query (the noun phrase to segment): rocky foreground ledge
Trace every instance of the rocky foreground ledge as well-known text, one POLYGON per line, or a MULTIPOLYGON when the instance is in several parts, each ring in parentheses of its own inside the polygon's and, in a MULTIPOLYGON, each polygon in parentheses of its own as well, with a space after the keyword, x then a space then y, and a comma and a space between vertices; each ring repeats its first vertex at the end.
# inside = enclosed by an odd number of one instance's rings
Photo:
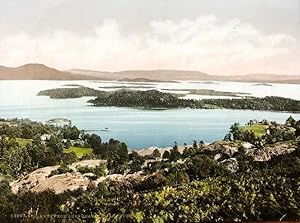
MULTIPOLYGON (((105 181, 115 181, 117 182, 129 180, 145 181, 152 176, 151 175, 147 175, 142 171, 138 171, 134 173, 116 174, 108 174, 108 170, 105 168, 103 176, 96 176, 92 171, 88 172, 106 163, 108 161, 96 159, 97 160, 85 160, 73 163, 68 165, 69 171, 65 173, 58 173, 59 166, 51 166, 40 168, 30 173, 24 177, 10 184, 12 189, 13 193, 17 194, 18 192, 28 190, 36 192, 41 192, 49 189, 54 191, 57 193, 62 193, 68 190, 74 190, 81 189, 86 190, 91 184, 96 185, 105 181), (88 170, 83 173, 80 168, 85 168, 88 170)), ((215 154, 214 159, 221 164, 226 167, 229 171, 233 172, 237 171, 239 167, 237 161, 234 157, 242 147, 245 151, 245 154, 250 157, 255 161, 267 161, 274 157, 294 152, 296 148, 293 144, 285 143, 277 143, 271 146, 265 147, 261 149, 257 149, 251 144, 247 142, 242 142, 238 144, 226 141, 218 141, 214 143, 202 145, 202 149, 204 153, 214 152, 215 154), (220 159, 225 153, 229 157, 226 159, 220 159)), ((157 161, 163 161, 163 155, 165 151, 169 152, 174 148, 170 147, 161 148, 155 147, 150 147, 146 149, 135 151, 141 156, 146 157, 151 155, 156 150, 160 151, 161 157, 154 160, 150 159, 146 160, 144 165, 147 166, 149 163, 157 161)), ((178 151, 182 154, 186 148, 191 148, 191 144, 186 146, 178 146, 178 151)), ((183 163, 185 159, 180 159, 174 162, 183 163)), ((133 151, 128 152, 132 153, 133 151)))
POLYGON ((20 180, 12 182, 11 186, 13 193, 17 194, 18 192, 22 191, 30 190, 36 192, 41 192, 49 189, 53 190, 57 193, 62 193, 68 190, 75 190, 81 188, 84 190, 86 190, 89 184, 92 183, 98 184, 106 180, 118 181, 133 177, 136 178, 140 177, 139 173, 125 175, 117 174, 113 174, 100 177, 95 179, 93 173, 79 173, 78 168, 82 167, 95 168, 106 162, 105 160, 85 160, 83 161, 76 162, 68 166, 73 171, 70 172, 54 175, 52 173, 58 170, 59 166, 52 166, 40 168, 30 173, 20 180))

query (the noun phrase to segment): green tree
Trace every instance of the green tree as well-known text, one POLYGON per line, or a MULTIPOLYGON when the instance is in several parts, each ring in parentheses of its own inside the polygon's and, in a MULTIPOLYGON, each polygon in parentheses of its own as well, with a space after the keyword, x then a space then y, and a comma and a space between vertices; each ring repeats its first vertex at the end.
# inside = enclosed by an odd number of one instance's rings
POLYGON ((72 151, 71 153, 63 153, 62 156, 62 162, 67 164, 69 165, 77 161, 78 160, 75 152, 72 151))
POLYGON ((63 153, 63 145, 61 139, 60 139, 57 137, 53 135, 52 135, 47 143, 47 146, 53 150, 54 154, 59 156, 60 155, 63 153))
POLYGON ((288 119, 287 119, 285 124, 288 126, 294 127, 296 123, 296 120, 291 116, 290 115, 288 119))
POLYGON ((229 133, 227 134, 226 134, 223 140, 226 141, 232 141, 231 136, 231 134, 229 133))
POLYGON ((164 159, 168 159, 169 160, 171 158, 170 153, 169 151, 165 150, 162 157, 164 159))
POLYGON ((243 137, 243 133, 240 128, 240 124, 238 123, 234 123, 230 128, 230 132, 232 135, 234 140, 241 140, 243 137))
POLYGON ((9 182, 5 180, 0 180, 0 192, 1 190, 0 197, 0 222, 7 222, 11 221, 11 215, 16 213, 16 204, 18 201, 17 197, 13 194, 9 185, 9 182))
POLYGON ((295 125, 295 130, 296 128, 295 135, 296 137, 300 136, 300 120, 298 120, 295 125))
POLYGON ((216 161, 207 157, 207 156, 202 155, 198 155, 187 161, 187 172, 191 180, 199 180, 204 179, 210 177, 224 176, 228 174, 229 172, 222 166, 216 161))
POLYGON ((22 138, 28 139, 32 139, 33 137, 33 133, 32 129, 30 125, 23 125, 22 128, 22 138))
POLYGON ((129 166, 131 174, 132 173, 133 173, 141 170, 142 168, 143 163, 144 165, 144 157, 140 156, 136 151, 134 151, 129 154, 129 159, 131 162, 129 166))
POLYGON ((155 149, 152 154, 151 156, 155 159, 159 159, 161 156, 161 154, 158 149, 155 149))
POLYGON ((258 140, 254 132, 252 131, 246 130, 244 133, 244 135, 243 140, 252 144, 256 144, 257 140, 258 140))
POLYGON ((175 148, 174 146, 174 148, 170 150, 170 156, 171 160, 175 161, 181 158, 181 154, 176 146, 175 148))
POLYGON ((198 146, 196 140, 194 140, 193 143, 193 149, 196 150, 198 149, 198 146))
POLYGON ((187 148, 184 148, 182 155, 183 159, 184 158, 192 157, 195 153, 195 150, 194 149, 190 147, 191 148, 185 147, 187 148))
POLYGON ((88 142, 90 144, 91 148, 95 150, 95 149, 99 148, 101 144, 101 140, 100 136, 96 135, 97 134, 93 134, 89 137, 88 142))

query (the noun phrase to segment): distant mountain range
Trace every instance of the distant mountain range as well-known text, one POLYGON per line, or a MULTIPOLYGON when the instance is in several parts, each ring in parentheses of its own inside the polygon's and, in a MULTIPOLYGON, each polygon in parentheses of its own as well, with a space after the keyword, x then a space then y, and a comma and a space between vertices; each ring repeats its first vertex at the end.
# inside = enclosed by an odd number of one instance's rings
POLYGON ((42 64, 28 64, 15 68, 0 66, 0 80, 83 80, 90 79, 92 78, 84 75, 71 73, 70 72, 60 71, 53 68, 50 68, 42 64))
POLYGON ((182 80, 205 81, 232 81, 245 82, 268 83, 289 83, 300 84, 300 75, 289 75, 267 74, 259 74, 237 75, 232 76, 220 75, 211 75, 198 71, 172 70, 134 70, 115 72, 105 72, 97 71, 83 70, 74 69, 68 71, 75 74, 88 75, 93 76, 101 79, 114 80, 143 80, 147 79, 150 81, 167 81, 182 80))
POLYGON ((88 70, 76 69, 65 71, 60 71, 53 68, 50 68, 42 64, 28 64, 15 68, 0 66, 0 80, 120 80, 125 81, 146 82, 154 81, 159 82, 179 80, 208 81, 232 81, 245 82, 268 83, 283 83, 300 84, 300 75, 289 75, 267 74, 259 74, 237 75, 232 76, 218 75, 210 75, 202 72, 196 71, 172 70, 134 70, 115 72, 108 72, 88 70))

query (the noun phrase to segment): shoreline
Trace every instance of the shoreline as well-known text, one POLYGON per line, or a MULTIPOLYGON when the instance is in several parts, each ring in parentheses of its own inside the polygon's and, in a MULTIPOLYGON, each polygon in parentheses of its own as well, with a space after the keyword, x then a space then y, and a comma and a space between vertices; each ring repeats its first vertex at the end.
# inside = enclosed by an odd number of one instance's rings
POLYGON ((106 82, 135 83, 141 84, 144 83, 172 83, 191 82, 234 82, 241 83, 260 84, 258 85, 265 84, 283 84, 296 85, 300 85, 300 81, 299 79, 277 80, 244 80, 234 79, 230 80, 222 79, 175 79, 166 80, 146 81, 147 82, 139 81, 123 81, 119 79, 108 79, 93 77, 94 78, 82 79, 41 79, 43 78, 37 79, 25 79, 20 78, 14 79, 1 79, 0 81, 49 81, 58 82, 56 81, 67 82, 69 81, 74 82, 85 81, 106 82))

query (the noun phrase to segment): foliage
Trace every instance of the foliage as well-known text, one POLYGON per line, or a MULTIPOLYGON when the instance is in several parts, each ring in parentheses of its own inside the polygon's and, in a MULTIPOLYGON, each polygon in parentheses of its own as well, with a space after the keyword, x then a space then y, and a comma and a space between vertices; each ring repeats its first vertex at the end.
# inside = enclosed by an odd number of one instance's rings
POLYGON ((265 134, 266 132, 267 127, 268 129, 268 125, 258 124, 253 124, 251 125, 246 125, 241 127, 241 130, 245 132, 246 131, 250 131, 254 133, 255 133, 255 135, 259 137, 265 134))
POLYGON ((64 148, 64 153, 70 153, 74 152, 78 158, 82 158, 83 156, 87 154, 91 154, 93 150, 90 148, 85 148, 70 146, 69 148, 65 149, 64 148))
POLYGON ((231 134, 234 140, 240 140, 248 142, 254 145, 258 148, 262 148, 265 144, 273 144, 277 142, 282 142, 286 141, 295 140, 297 136, 297 123, 293 121, 294 119, 290 116, 283 125, 275 122, 270 122, 262 121, 258 123, 254 123, 250 121, 246 126, 242 126, 238 123, 234 123, 230 128, 230 135, 225 135, 225 139, 229 141, 231 140, 231 134))
POLYGON ((232 135, 234 140, 239 140, 243 137, 243 133, 240 128, 240 124, 238 123, 234 123, 230 128, 230 132, 232 135))
POLYGON ((64 139, 77 140, 79 138, 80 134, 80 133, 79 129, 75 126, 70 127, 70 126, 65 125, 62 130, 63 137, 64 139))
POLYGON ((131 107, 154 108, 170 108, 187 107, 191 107, 196 108, 197 101, 180 99, 176 96, 169 93, 165 93, 155 90, 139 91, 125 90, 117 90, 119 91, 108 92, 100 96, 95 99, 88 101, 96 106, 108 106, 131 107))
POLYGON ((30 162, 31 158, 29 153, 26 149, 25 147, 21 147, 16 141, 15 138, 0 137, 0 156, 1 160, 0 165, 0 174, 1 174, 9 176, 20 176, 22 173, 27 171, 31 169, 30 162))
POLYGON ((16 213, 16 203, 18 202, 18 198, 11 192, 11 189, 8 182, 4 180, 0 180, 0 192, 1 190, 0 197, 0 222, 7 222, 8 219, 11 215, 16 213))
POLYGON ((87 135, 86 137, 88 142, 92 149, 96 151, 96 150, 100 150, 101 149, 100 145, 101 147, 101 141, 102 143, 101 137, 95 134, 90 135, 92 136, 87 135))
POLYGON ((175 161, 181 158, 181 153, 179 151, 177 146, 173 148, 170 150, 170 159, 173 161, 175 161))
POLYGON ((221 165, 218 162, 203 155, 198 155, 193 157, 186 162, 187 169, 186 171, 189 176, 190 180, 199 180, 204 179, 210 177, 224 176, 229 175, 229 171, 228 171, 221 165))
POLYGON ((161 154, 158 149, 155 149, 152 154, 152 156, 154 159, 158 159, 161 158, 161 154))
POLYGON ((67 173, 73 172, 73 171, 66 163, 62 163, 56 170, 53 170, 49 176, 50 177, 54 175, 62 174, 67 173))
POLYGON ((105 176, 106 174, 107 167, 106 166, 104 163, 102 163, 99 165, 94 167, 82 166, 77 167, 77 171, 83 174, 87 173, 91 173, 95 174, 96 178, 97 177, 105 176))
POLYGON ((87 96, 94 96, 98 98, 88 101, 96 106, 111 106, 128 107, 157 108, 179 108, 186 107, 204 109, 213 109, 217 108, 238 109, 265 110, 280 111, 288 111, 295 112, 300 111, 300 101, 281 97, 269 96, 262 98, 251 97, 227 99, 210 99, 196 100, 180 99, 179 95, 175 95, 170 93, 166 93, 155 90, 140 91, 130 90, 118 90, 109 92, 97 90, 85 87, 81 87, 77 88, 65 88, 51 89, 42 91, 37 95, 44 95, 49 96, 52 98, 73 98, 87 96))
MULTIPOLYGON (((244 129, 237 123, 231 127, 230 132, 234 139, 225 145, 240 148, 233 153, 226 152, 226 147, 221 146, 211 149, 202 144, 200 148, 195 141, 193 147, 185 148, 183 154, 179 153, 177 145, 172 150, 163 152, 163 159, 159 159, 160 153, 156 151, 149 156, 142 157, 135 151, 129 153, 126 144, 113 139, 106 143, 101 143, 101 137, 85 135, 82 139, 90 144, 92 152, 89 156, 106 159, 108 163, 95 167, 76 167, 80 173, 93 173, 96 177, 105 176, 108 168, 109 173, 135 173, 140 170, 143 174, 133 178, 125 177, 121 180, 108 179, 96 185, 92 178, 86 190, 66 191, 60 194, 48 190, 43 192, 21 191, 17 194, 13 194, 8 183, 5 179, 11 176, 16 177, 21 177, 28 172, 43 166, 62 164, 53 175, 73 171, 67 166, 77 159, 75 152, 63 153, 63 147, 61 143, 64 136, 62 129, 49 127, 39 128, 38 133, 26 146, 21 146, 14 137, 23 135, 18 125, 4 125, 9 135, 0 135, 0 201, 0 222, 19 222, 10 218, 11 214, 17 213, 30 214, 34 216, 54 214, 72 215, 76 217, 64 220, 75 222, 195 222, 236 221, 277 221, 281 219, 288 221, 300 220, 300 140, 296 137, 300 127, 300 121, 294 123, 290 117, 285 124, 264 121, 262 125, 267 125, 263 135, 256 135, 257 125, 261 123, 251 122, 248 129, 244 129), (244 141, 251 142, 257 147, 260 142, 263 149, 267 148, 272 150, 272 144, 289 145, 291 149, 283 154, 271 157, 269 161, 255 161, 248 153, 248 149, 242 146, 244 141), (40 135, 45 129, 51 133, 51 140, 44 142, 40 140, 40 135), (234 159, 238 170, 232 171, 223 163, 234 159), (91 216, 85 219, 81 216, 91 216), (18 132, 13 133, 12 128, 18 132)), ((50 222, 54 219, 36 219, 32 218, 24 218, 24 222, 50 222)), ((35 133, 38 127, 34 124, 30 127, 35 133)), ((261 151, 258 147, 254 151, 261 151)))
POLYGON ((33 143, 32 142, 32 139, 18 138, 16 138, 16 141, 20 146, 25 147, 29 144, 33 143))
POLYGON ((289 116, 289 117, 286 121, 285 125, 293 127, 295 127, 296 123, 296 120, 291 116, 289 116))
POLYGON ((40 91, 38 94, 40 96, 50 96, 50 98, 75 98, 84 97, 97 96, 101 95, 102 91, 101 91, 86 87, 77 87, 75 88, 60 88, 45 90, 40 91))
MULTIPOLYGON (((130 173, 134 173, 139 171, 142 170, 142 165, 144 164, 145 158, 141 156, 135 151, 134 151, 130 153, 129 156, 130 163, 129 164, 130 173)), ((152 156, 153 158, 153 155, 152 156)))
POLYGON ((260 110, 282 111, 288 111, 295 112, 300 111, 300 101, 295 100, 281 97, 269 96, 262 98, 256 98, 252 97, 240 99, 203 99, 202 102, 208 104, 216 106, 223 108, 232 109, 239 109, 260 110))

